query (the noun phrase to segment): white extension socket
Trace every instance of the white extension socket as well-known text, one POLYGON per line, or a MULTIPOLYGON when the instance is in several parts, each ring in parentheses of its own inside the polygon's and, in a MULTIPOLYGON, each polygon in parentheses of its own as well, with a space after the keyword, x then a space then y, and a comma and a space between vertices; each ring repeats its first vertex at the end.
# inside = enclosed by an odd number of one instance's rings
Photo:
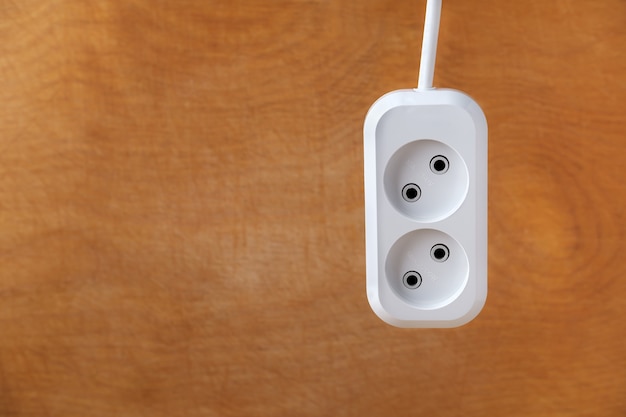
POLYGON ((487 124, 483 112, 475 101, 460 91, 430 88, 394 91, 383 96, 370 108, 364 123, 364 154, 365 176, 367 291, 370 306, 382 320, 397 327, 454 327, 467 323, 479 313, 485 302, 487 291, 487 124))

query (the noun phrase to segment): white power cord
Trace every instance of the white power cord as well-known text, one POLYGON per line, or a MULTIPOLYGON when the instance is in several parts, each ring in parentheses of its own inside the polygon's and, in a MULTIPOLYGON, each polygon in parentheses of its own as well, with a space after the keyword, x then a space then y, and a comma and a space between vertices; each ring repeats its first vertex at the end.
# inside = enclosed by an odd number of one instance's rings
POLYGON ((439 30, 442 4, 442 0, 427 0, 426 12, 422 45, 418 84, 418 90, 425 90, 433 88, 433 81, 439 30))

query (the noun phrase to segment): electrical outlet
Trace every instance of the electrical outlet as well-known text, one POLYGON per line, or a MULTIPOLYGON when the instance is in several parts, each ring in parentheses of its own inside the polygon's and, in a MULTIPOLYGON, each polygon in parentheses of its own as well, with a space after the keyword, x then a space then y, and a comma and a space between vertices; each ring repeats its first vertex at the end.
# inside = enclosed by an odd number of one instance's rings
POLYGON ((454 327, 467 323, 479 313, 485 302, 487 290, 487 122, 478 104, 465 94, 453 89, 395 90, 383 96, 370 109, 364 122, 364 153, 365 175, 367 292, 370 305, 377 315, 387 323, 400 327, 454 327))

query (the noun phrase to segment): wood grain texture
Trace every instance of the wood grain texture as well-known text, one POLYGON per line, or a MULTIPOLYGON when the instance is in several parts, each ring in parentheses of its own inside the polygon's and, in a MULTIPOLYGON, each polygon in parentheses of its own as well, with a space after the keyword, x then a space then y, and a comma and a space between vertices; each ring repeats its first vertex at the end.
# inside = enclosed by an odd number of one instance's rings
POLYGON ((490 125, 490 292, 484 312, 471 324, 454 330, 398 330, 385 325, 370 311, 365 296, 362 122, 370 103, 387 91, 415 86, 424 1, 232 1, 0 0, 0 412, 0 416, 397 416, 626 416, 626 214, 626 137, 626 1, 585 2, 576 0, 505 2, 493 0, 445 1, 435 84, 467 91, 483 106, 490 125))

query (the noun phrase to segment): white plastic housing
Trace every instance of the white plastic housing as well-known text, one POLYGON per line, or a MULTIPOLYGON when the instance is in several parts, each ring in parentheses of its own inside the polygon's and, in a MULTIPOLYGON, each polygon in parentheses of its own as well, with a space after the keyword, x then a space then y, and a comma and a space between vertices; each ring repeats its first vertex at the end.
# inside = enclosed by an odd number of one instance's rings
POLYGON ((487 291, 487 124, 484 114, 476 102, 460 91, 444 89, 400 90, 383 95, 369 110, 364 123, 364 142, 367 296, 372 309, 384 321, 397 327, 455 327, 467 323, 479 313, 485 303, 487 291))

